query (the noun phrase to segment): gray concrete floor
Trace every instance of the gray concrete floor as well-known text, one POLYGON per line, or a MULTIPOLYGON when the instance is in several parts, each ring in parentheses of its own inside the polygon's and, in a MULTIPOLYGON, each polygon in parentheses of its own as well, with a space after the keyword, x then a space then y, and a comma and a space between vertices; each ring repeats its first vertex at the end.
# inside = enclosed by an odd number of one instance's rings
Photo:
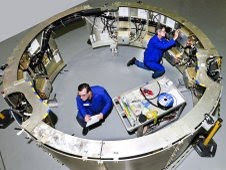
MULTIPOLYGON (((178 0, 170 0, 166 1, 162 0, 149 0, 148 3, 167 9, 187 19, 197 26, 206 34, 216 47, 220 55, 224 56, 226 53, 225 43, 226 45, 226 38, 225 34, 226 26, 225 18, 226 14, 226 2, 219 0, 214 1, 208 0, 201 0, 197 1, 193 0, 186 0, 182 1, 178 0)), ((0 129, 0 150, 7 170, 25 170, 30 169, 34 170, 43 169, 53 170, 58 169, 67 169, 66 167, 59 164, 40 148, 37 147, 34 142, 30 144, 27 144, 27 140, 25 139, 23 133, 20 137, 16 136, 16 131, 13 130, 16 126, 15 122, 6 129, 0 129)), ((226 153, 224 145, 226 141, 226 127, 223 121, 223 125, 222 127, 215 136, 214 139, 218 145, 217 153, 214 158, 200 158, 194 150, 189 156, 178 168, 182 170, 190 169, 201 170, 223 170, 226 164, 225 161, 226 153)), ((24 32, 7 40, 0 43, 0 63, 5 63, 12 50, 23 36, 24 32)), ((221 109, 221 117, 225 119, 224 111, 226 107, 224 103, 225 99, 225 91, 223 91, 221 109)), ((8 107, 5 102, 0 96, 0 109, 2 110, 8 107)), ((223 67, 222 73, 225 78, 226 67, 223 67)), ((99 3, 103 4, 102 1, 95 2, 96 6, 99 3)), ((223 66, 226 66, 226 61, 223 59, 223 66)), ((223 80, 223 85, 226 85, 224 78, 223 80)), ((1 162, 0 167, 1 169, 1 162)))
MULTIPOLYGON (((67 66, 61 72, 53 84, 54 89, 52 93, 57 95, 57 99, 59 103, 59 107, 51 110, 58 116, 58 121, 56 125, 56 129, 69 134, 75 133, 75 136, 84 138, 102 140, 115 140, 133 138, 137 136, 134 134, 129 134, 126 130, 121 121, 115 108, 113 108, 112 112, 101 126, 90 131, 85 137, 81 135, 82 130, 75 119, 77 108, 75 101, 77 91, 77 87, 80 83, 85 82, 89 83, 91 85, 95 85, 97 84, 105 87, 112 98, 118 96, 124 92, 139 86, 151 80, 152 80, 152 72, 142 69, 137 68, 136 66, 126 67, 126 63, 134 56, 142 61, 144 49, 125 46, 119 46, 118 53, 117 55, 113 55, 109 47, 109 46, 94 49, 86 43, 87 39, 87 31, 86 26, 83 26, 67 33, 61 36, 56 39, 57 44, 67 66), (80 41, 74 41, 78 36, 80 37, 80 41)), ((178 78, 182 79, 182 75, 176 68, 171 66, 168 62, 164 60, 164 65, 167 71, 165 75, 177 85, 178 85, 178 78)), ((187 104, 181 117, 192 108, 192 99, 190 91, 188 90, 182 94, 187 102, 187 104)))

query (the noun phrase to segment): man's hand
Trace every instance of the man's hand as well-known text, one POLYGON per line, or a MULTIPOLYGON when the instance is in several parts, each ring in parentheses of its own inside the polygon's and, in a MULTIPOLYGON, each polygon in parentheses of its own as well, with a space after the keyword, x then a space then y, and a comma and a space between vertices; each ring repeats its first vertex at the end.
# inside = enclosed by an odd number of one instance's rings
POLYGON ((174 34, 174 38, 172 39, 176 40, 178 38, 179 34, 180 31, 178 30, 176 30, 174 34))
POLYGON ((87 122, 91 119, 90 115, 86 115, 85 118, 85 122, 87 122))
POLYGON ((98 114, 99 121, 100 120, 104 118, 103 113, 102 113, 98 114))

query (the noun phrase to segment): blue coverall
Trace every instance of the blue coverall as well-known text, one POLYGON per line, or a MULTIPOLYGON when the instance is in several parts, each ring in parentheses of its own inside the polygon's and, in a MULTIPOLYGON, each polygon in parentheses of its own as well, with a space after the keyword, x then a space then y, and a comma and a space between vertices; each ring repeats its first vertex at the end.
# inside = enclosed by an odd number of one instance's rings
POLYGON ((163 36, 160 40, 157 35, 154 35, 149 41, 148 45, 144 53, 144 58, 143 62, 141 62, 138 60, 135 61, 135 65, 136 65, 141 68, 154 71, 152 77, 155 78, 162 76, 165 72, 165 69, 162 64, 160 64, 162 57, 164 52, 176 44, 174 39, 167 41, 163 36))
POLYGON ((84 120, 86 114, 90 115, 91 116, 101 113, 103 113, 104 117, 106 117, 110 112, 113 106, 113 104, 112 100, 110 96, 104 88, 100 86, 92 86, 91 89, 92 93, 92 97, 91 100, 82 101, 80 97, 78 96, 77 95, 76 100, 78 111, 78 113, 76 118, 79 123, 83 128, 86 126, 86 122, 84 120))

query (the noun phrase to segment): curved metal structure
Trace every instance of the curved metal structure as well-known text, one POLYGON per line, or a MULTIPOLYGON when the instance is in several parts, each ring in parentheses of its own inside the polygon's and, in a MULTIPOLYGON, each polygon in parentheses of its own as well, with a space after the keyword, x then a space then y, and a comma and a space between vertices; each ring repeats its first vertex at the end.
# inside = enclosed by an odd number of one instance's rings
MULTIPOLYGON (((206 113, 215 121, 219 118, 218 110, 222 89, 221 81, 215 81, 207 75, 207 59, 211 56, 218 56, 218 53, 213 45, 204 33, 190 22, 183 18, 162 9, 143 4, 133 3, 115 3, 104 9, 100 9, 96 10, 89 6, 78 6, 70 9, 50 18, 34 27, 23 39, 14 50, 12 54, 8 59, 8 67, 5 69, 3 79, 3 96, 11 107, 13 111, 19 115, 19 122, 22 128, 31 136, 47 151, 54 157, 71 169, 113 170, 115 169, 122 170, 127 169, 131 170, 160 169, 168 168, 189 146, 198 134, 203 133, 203 128, 207 132, 214 124, 207 124, 205 118, 206 113), (84 139, 65 134, 53 128, 47 121, 48 115, 50 109, 48 103, 49 93, 52 87, 51 85, 58 73, 64 66, 63 60, 55 42, 51 35, 49 29, 55 29, 61 27, 60 23, 63 22, 65 26, 68 22, 75 22, 81 19, 85 16, 95 15, 104 12, 108 9, 114 9, 119 7, 126 7, 143 9, 165 15, 180 23, 182 27, 187 29, 199 39, 200 44, 197 55, 198 62, 195 78, 195 86, 205 89, 197 103, 192 110, 179 120, 168 126, 152 134, 138 138, 126 140, 112 141, 101 141, 84 139), (45 90, 44 96, 38 85, 41 80, 50 85, 45 90), (23 65, 21 60, 26 60, 33 61, 33 65, 23 65), (30 49, 32 43, 34 48, 36 39, 41 45, 34 49, 30 49), (43 64, 39 65, 39 58, 41 58, 43 64), (47 43, 44 39, 48 39, 47 43), (49 55, 43 58, 47 54, 49 55)), ((187 67, 180 70, 184 73, 187 67)))

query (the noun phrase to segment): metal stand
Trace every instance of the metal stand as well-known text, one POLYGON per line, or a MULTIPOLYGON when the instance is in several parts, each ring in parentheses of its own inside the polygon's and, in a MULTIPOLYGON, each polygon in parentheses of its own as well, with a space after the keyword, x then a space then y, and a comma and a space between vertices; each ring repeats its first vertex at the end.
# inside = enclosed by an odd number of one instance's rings
POLYGON ((57 108, 58 106, 58 102, 56 98, 56 94, 55 93, 53 98, 48 100, 47 103, 48 104, 50 108, 57 108))
POLYGON ((213 139, 211 139, 209 143, 206 145, 204 145, 204 142, 205 138, 203 138, 199 137, 197 140, 195 145, 193 146, 195 150, 199 155, 199 156, 204 157, 214 157, 217 149, 217 145, 213 139))
POLYGON ((202 157, 214 157, 216 152, 217 146, 217 145, 212 138, 213 138, 213 137, 221 126, 221 124, 223 120, 220 117, 216 122, 212 129, 211 130, 206 138, 203 137, 205 136, 199 136, 199 137, 196 141, 193 147, 194 147, 194 148, 198 154, 202 157))

